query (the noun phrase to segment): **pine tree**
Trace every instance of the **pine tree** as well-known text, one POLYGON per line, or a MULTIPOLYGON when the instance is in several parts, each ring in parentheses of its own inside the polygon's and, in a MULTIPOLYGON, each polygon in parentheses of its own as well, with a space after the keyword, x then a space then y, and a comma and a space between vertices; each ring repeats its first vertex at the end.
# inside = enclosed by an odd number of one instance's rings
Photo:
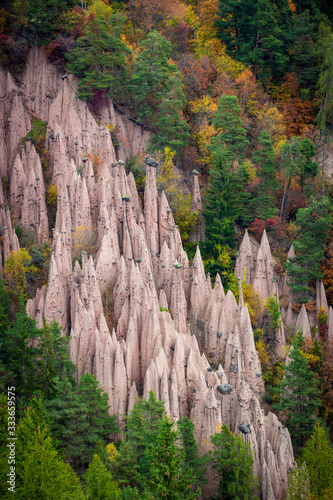
POLYGON ((211 150, 214 157, 216 158, 220 156, 221 150, 225 148, 227 156, 230 160, 238 160, 238 163, 241 163, 245 157, 245 152, 248 146, 249 142, 246 137, 246 132, 241 117, 241 108, 238 103, 237 97, 224 94, 223 93, 218 103, 218 110, 213 120, 214 125, 218 132, 216 136, 211 139, 211 150))
POLYGON ((315 148, 312 142, 308 138, 302 139, 297 136, 293 137, 282 146, 280 151, 281 161, 281 167, 284 171, 285 183, 281 204, 280 215, 281 218, 283 216, 284 208, 287 203, 288 192, 293 177, 298 176, 303 191, 306 179, 314 178, 317 174, 319 169, 317 163, 311 160, 315 153, 315 148))
POLYGON ((310 498, 310 487, 309 474, 308 469, 305 462, 301 462, 299 466, 297 465, 294 467, 289 477, 289 483, 287 491, 287 500, 297 500, 310 498))
POLYGON ((322 52, 323 60, 319 75, 318 86, 319 94, 322 96, 321 103, 317 119, 318 126, 322 135, 326 132, 329 125, 333 120, 332 110, 333 104, 333 84, 332 86, 333 79, 333 34, 329 31, 322 43, 322 52))
POLYGON ((182 84, 180 75, 177 71, 171 78, 172 89, 162 99, 158 112, 156 125, 157 131, 156 135, 151 140, 150 149, 163 151, 167 147, 175 151, 179 151, 185 147, 189 138, 189 126, 184 119, 181 112, 184 106, 186 100, 182 88, 182 84))
POLYGON ((95 377, 87 373, 81 378, 80 387, 76 388, 66 376, 61 379, 57 376, 54 380, 56 397, 46 403, 49 416, 52 433, 63 453, 64 459, 72 465, 76 471, 88 465, 92 458, 94 449, 99 441, 105 442, 111 433, 117 433, 119 429, 116 424, 116 417, 108 413, 109 408, 107 395, 98 387, 98 382, 95 377))
POLYGON ((285 266, 288 278, 288 284, 293 292, 297 294, 299 300, 306 301, 310 290, 309 285, 314 281, 322 278, 321 264, 324 259, 324 254, 326 242, 332 225, 332 221, 329 213, 330 209, 330 203, 327 197, 318 202, 312 198, 310 204, 307 208, 299 209, 296 216, 296 225, 300 227, 298 239, 293 242, 296 256, 286 262, 285 266))
POLYGON ((309 475, 311 492, 315 498, 322 498, 326 490, 330 490, 333 494, 333 453, 327 433, 324 428, 317 424, 314 429, 312 436, 307 442, 306 446, 301 456, 301 460, 304 460, 307 466, 309 475))
POLYGON ((6 392, 1 392, 0 395, 0 498, 7 498, 9 484, 7 483, 8 479, 9 467, 12 465, 9 461, 10 448, 7 446, 9 443, 8 437, 12 437, 8 433, 12 431, 8 427, 8 398, 6 392))
POLYGON ((68 64, 68 70, 80 78, 78 86, 78 98, 93 101, 96 92, 100 91, 105 92, 105 96, 114 97, 124 92, 124 81, 126 77, 126 54, 130 51, 120 37, 123 30, 124 18, 118 13, 109 17, 108 22, 102 16, 92 18, 84 30, 84 35, 78 39, 75 47, 67 54, 68 64))
POLYGON ((194 423, 185 416, 183 419, 178 421, 177 426, 183 449, 185 453, 184 460, 184 470, 191 469, 195 475, 196 480, 195 483, 202 488, 207 483, 207 479, 205 478, 206 470, 206 465, 210 460, 210 459, 207 453, 199 457, 199 449, 194 436, 194 423))
POLYGON ((112 434, 117 434, 119 430, 117 423, 117 419, 115 415, 109 415, 109 409, 108 396, 99 385, 96 375, 92 375, 89 373, 85 373, 81 378, 78 390, 78 394, 81 401, 85 402, 87 410, 85 418, 88 425, 88 430, 85 439, 85 448, 86 462, 89 456, 91 456, 96 445, 101 440, 106 443, 111 433, 112 434))
POLYGON ((205 196, 203 213, 206 227, 206 245, 211 251, 216 253, 217 244, 221 246, 227 244, 231 247, 235 246, 234 238, 235 230, 235 223, 241 211, 241 206, 239 202, 241 190, 236 174, 231 171, 229 154, 223 146, 220 150, 220 155, 216 157, 209 173, 209 184, 208 188, 205 192, 205 196))
POLYGON ((59 324, 54 320, 48 325, 44 318, 44 325, 40 332, 37 355, 39 364, 38 374, 39 376, 39 385, 47 399, 52 399, 55 393, 54 377, 67 375, 74 382, 72 375, 75 370, 74 364, 70 361, 67 349, 69 338, 62 335, 61 328, 59 324))
POLYGON ((318 79, 319 68, 318 63, 318 55, 315 42, 317 37, 315 31, 315 24, 309 10, 305 10, 296 16, 294 26, 294 33, 295 41, 293 53, 294 64, 298 82, 301 86, 311 90, 312 92, 315 88, 315 85, 318 79))
POLYGON ((222 498, 226 500, 249 500, 252 496, 252 490, 255 485, 255 478, 252 470, 253 458, 248 444, 244 444, 241 435, 234 436, 226 425, 223 425, 220 431, 211 436, 211 440, 214 446, 213 450, 212 467, 218 471, 220 478, 217 498, 222 498))
POLYGON ((115 478, 119 484, 138 488, 141 494, 144 485, 150 473, 150 462, 147 456, 147 447, 156 442, 160 424, 165 414, 165 410, 164 403, 156 399, 154 394, 150 392, 147 400, 143 399, 139 399, 126 419, 126 428, 125 439, 122 440, 114 466, 111 470, 115 478))
POLYGON ((289 60, 288 53, 292 50, 293 34, 293 27, 292 14, 289 3, 285 0, 276 1, 262 0, 220 0, 219 16, 215 22, 218 32, 218 36, 226 46, 227 53, 235 59, 253 67, 254 77, 264 81, 271 77, 277 78, 282 76, 288 65, 289 60))
POLYGON ((274 391, 279 395, 280 400, 272 407, 284 414, 295 445, 303 447, 306 439, 310 436, 317 420, 317 411, 322 402, 319 399, 318 381, 315 378, 314 374, 310 369, 309 364, 301 348, 303 337, 301 332, 299 332, 292 343, 292 347, 288 356, 288 361, 285 366, 284 377, 278 388, 274 391))
POLYGON ((32 341, 38 338, 40 333, 36 325, 36 321, 30 318, 27 313, 22 296, 21 297, 19 311, 16 316, 16 320, 14 324, 1 332, 0 357, 2 364, 6 366, 6 371, 2 380, 3 385, 15 386, 16 390, 16 394, 21 397, 28 397, 35 391, 37 382, 36 377, 36 370, 38 361, 37 356, 37 349, 32 345, 32 341))
POLYGON ((28 7, 29 27, 35 35, 41 37, 41 42, 52 35, 56 30, 62 14, 70 8, 76 5, 76 0, 29 0, 28 7))
POLYGON ((26 416, 20 423, 17 433, 18 437, 17 444, 17 452, 18 456, 16 474, 16 496, 21 499, 38 500, 44 498, 58 500, 65 500, 70 498, 74 500, 83 500, 84 496, 79 483, 78 479, 68 464, 66 464, 62 461, 53 445, 52 439, 48 429, 45 425, 38 426, 31 415, 32 411, 28 411, 26 416))
POLYGON ((85 491, 87 500, 115 500, 119 498, 120 492, 117 483, 113 479, 111 473, 107 469, 98 455, 94 455, 93 459, 88 468, 85 478, 86 486, 85 491))
POLYGON ((249 54, 255 45, 256 42, 257 30, 255 22, 255 17, 257 9, 257 2, 249 0, 219 0, 219 12, 218 17, 214 23, 218 30, 218 36, 225 45, 228 54, 234 58, 245 63, 250 63, 249 54))
POLYGON ((258 187, 258 196, 254 198, 253 202, 254 208, 254 215, 260 219, 265 219, 274 217, 277 213, 277 209, 275 206, 275 193, 278 187, 278 183, 276 179, 275 156, 270 135, 264 130, 259 138, 259 143, 260 149, 252 153, 252 157, 258 169, 258 176, 261 180, 258 187))
POLYGON ((183 467, 185 455, 184 451, 177 445, 178 436, 178 432, 173 429, 174 425, 170 418, 166 417, 162 420, 155 444, 150 445, 147 451, 147 456, 150 462, 150 476, 147 485, 148 489, 152 492, 155 498, 164 498, 167 500, 193 500, 197 499, 201 492, 199 488, 196 492, 191 492, 191 487, 195 480, 195 476, 192 469, 183 467))
POLYGON ((146 39, 142 42, 140 47, 142 50, 135 63, 133 74, 128 84, 128 87, 134 100, 138 107, 138 112, 140 120, 144 121, 153 119, 153 108, 172 90, 173 75, 178 72, 176 65, 169 62, 172 51, 172 44, 156 31, 153 31, 148 34, 146 39))
POLYGON ((257 0, 257 10, 255 18, 255 23, 257 30, 257 36, 255 46, 253 50, 254 68, 253 72, 256 77, 258 71, 260 81, 266 81, 272 77, 275 78, 282 77, 288 64, 289 60, 287 53, 288 41, 286 38, 288 22, 288 17, 284 16, 283 23, 280 18, 280 14, 283 9, 288 10, 290 15, 292 14, 286 2, 281 2, 281 5, 277 6, 276 3, 269 0, 257 0))
POLYGON ((150 464, 145 453, 148 445, 156 441, 160 423, 165 414, 165 410, 163 402, 157 400, 154 394, 150 391, 148 399, 149 400, 139 399, 127 419, 127 428, 126 439, 132 443, 140 466, 140 472, 143 476, 147 476, 149 473, 150 464))
POLYGON ((8 363, 9 359, 7 352, 7 333, 9 326, 9 318, 10 300, 8 292, 6 291, 4 281, 0 277, 0 393, 4 390, 6 383, 6 379, 8 376, 8 363))

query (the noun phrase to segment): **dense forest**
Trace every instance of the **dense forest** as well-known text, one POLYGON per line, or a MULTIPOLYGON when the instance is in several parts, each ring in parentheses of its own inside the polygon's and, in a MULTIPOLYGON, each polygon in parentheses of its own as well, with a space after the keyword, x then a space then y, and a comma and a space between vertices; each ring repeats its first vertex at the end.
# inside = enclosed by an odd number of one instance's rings
MULTIPOLYGON (((265 385, 264 406, 275 412, 290 431, 297 463, 290 475, 287 499, 330 500, 333 496, 333 391, 333 340, 329 338, 328 311, 321 307, 310 339, 294 329, 286 328, 288 350, 281 359, 274 354, 274 339, 282 321, 280 305, 273 295, 263 302, 253 286, 234 274, 238 249, 246 230, 257 241, 266 233, 276 262, 276 280, 286 276, 293 298, 293 311, 315 311, 317 282, 322 279, 329 306, 333 306, 332 160, 333 94, 333 5, 327 0, 130 0, 126 1, 98 0, 3 0, 0 12, 0 56, 2 66, 18 77, 23 74, 29 50, 37 45, 66 80, 69 74, 77 76, 77 98, 86 102, 97 123, 101 121, 101 110, 108 101, 150 135, 146 153, 126 160, 126 173, 132 172, 142 203, 145 183, 145 154, 158 161, 157 189, 166 195, 190 262, 199 244, 205 270, 213 279, 218 272, 225 290, 231 290, 239 300, 240 287, 250 316, 265 385), (192 175, 199 177, 203 206, 201 211, 195 207, 189 188, 192 175), (287 255, 292 244, 295 254, 287 255)), ((6 435, 13 406, 16 412, 16 496, 23 499, 83 498, 92 499, 198 499, 213 474, 217 481, 216 497, 228 500, 258 498, 260 487, 252 468, 254 461, 249 444, 224 425, 213 434, 206 453, 200 454, 190 418, 184 417, 175 424, 166 414, 164 404, 150 391, 148 399, 140 398, 126 418, 126 430, 122 433, 115 415, 110 415, 108 398, 95 375, 86 372, 79 380, 68 353, 68 340, 55 320, 41 328, 28 316, 25 304, 48 279, 52 249, 51 237, 57 214, 57 188, 52 179, 50 151, 46 147, 47 124, 36 115, 22 146, 31 141, 41 158, 50 238, 41 244, 13 216, 13 221, 21 250, 11 253, 4 265, 0 286, 0 472, 1 498, 9 498, 7 468, 10 452, 6 435), (16 407, 9 396, 10 388, 15 388, 16 407)), ((97 255, 97 230, 79 226, 73 234, 73 265, 82 263, 82 253, 97 255)), ((109 125, 109 130, 116 153, 125 139, 117 126, 109 125)), ((92 151, 81 162, 91 161, 96 177, 102 161, 99 151, 92 151)), ((1 183, 8 202, 10 179, 2 176, 1 183)), ((108 301, 103 303, 108 320, 108 301)), ((76 170, 82 176, 84 165, 76 170)))

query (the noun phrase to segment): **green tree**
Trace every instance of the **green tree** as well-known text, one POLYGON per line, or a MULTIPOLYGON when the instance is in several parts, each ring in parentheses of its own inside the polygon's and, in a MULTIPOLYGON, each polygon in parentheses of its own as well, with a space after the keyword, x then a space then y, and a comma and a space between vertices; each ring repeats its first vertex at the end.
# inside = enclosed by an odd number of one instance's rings
POLYGON ((220 0, 219 15, 215 22, 218 32, 218 36, 226 46, 227 53, 237 60, 252 66, 255 79, 258 75, 260 80, 264 81, 272 77, 276 78, 282 76, 288 64, 288 52, 291 48, 293 40, 292 14, 288 1, 250 0, 220 0))
POLYGON ((205 192, 203 214, 205 220, 206 240, 205 246, 214 253, 218 244, 222 246, 226 244, 231 247, 235 246, 234 236, 235 232, 235 223, 239 216, 241 209, 240 199, 241 187, 236 173, 231 170, 229 152, 222 146, 214 161, 209 173, 209 183, 208 188, 205 192))
POLYGON ((55 388, 54 377, 67 375, 70 379, 75 371, 75 365, 70 361, 67 348, 69 340, 69 337, 62 336, 62 330, 59 324, 54 320, 48 325, 44 318, 44 323, 43 327, 40 331, 40 335, 38 340, 38 350, 37 354, 39 367, 38 369, 39 381, 39 386, 47 399, 51 399, 55 394, 55 388))
MULTIPOLYGON (((49 326, 45 321, 42 329, 38 329, 35 321, 28 316, 23 300, 21 300, 15 322, 10 326, 8 319, 0 330, 0 371, 3 375, 0 384, 2 391, 6 385, 15 386, 17 396, 22 403, 28 401, 35 391, 41 391, 47 399, 53 397, 55 392, 53 378, 57 375, 66 373, 70 378, 75 370, 74 364, 70 361, 67 349, 69 339, 61 335, 61 328, 54 319, 49 326)), ((0 301, 0 320, 3 308, 2 303, 6 304, 6 293, 0 301)))
POLYGON ((278 183, 276 179, 275 156, 270 135, 264 130, 259 138, 259 150, 253 152, 252 157, 258 169, 258 177, 261 179, 258 187, 258 195, 253 199, 254 211, 254 215, 260 219, 265 219, 274 217, 277 213, 277 209, 275 206, 275 193, 278 187, 278 183))
POLYGON ((326 30, 323 26, 321 31, 324 35, 322 42, 322 63, 317 84, 318 92, 321 97, 321 102, 319 111, 317 117, 317 123, 320 133, 323 145, 322 164, 322 191, 324 195, 325 152, 326 144, 330 135, 331 135, 329 131, 332 125, 333 119, 332 109, 333 109, 333 60, 333 35, 330 29, 326 30))
POLYGON ((126 486, 137 487, 142 493, 143 487, 149 477, 150 471, 150 462, 147 456, 147 447, 156 442, 160 424, 165 414, 164 402, 157 400, 154 394, 150 391, 148 400, 143 399, 139 399, 126 419, 126 432, 119 449, 114 467, 115 468, 111 470, 118 483, 126 486))
POLYGON ((225 148, 227 156, 230 160, 236 160, 240 163, 245 159, 245 152, 249 144, 249 142, 246 137, 246 133, 241 116, 241 109, 236 96, 232 96, 224 94, 223 93, 218 103, 218 110, 213 119, 213 123, 217 131, 217 135, 211 139, 211 146, 210 148, 214 157, 217 158, 221 154, 221 150, 225 148))
POLYGON ((333 35, 330 30, 328 33, 324 31, 325 37, 322 43, 322 52, 323 60, 319 75, 318 86, 318 91, 321 98, 321 103, 317 119, 318 126, 322 135, 326 132, 329 125, 333 119, 332 113, 333 105, 333 84, 332 86, 333 78, 333 35))
POLYGON ((207 483, 207 479, 205 478, 206 470, 206 465, 210 460, 209 454, 206 454, 199 456, 199 449, 194 436, 194 423, 186 417, 183 417, 183 419, 178 421, 177 424, 179 435, 185 455, 183 462, 183 466, 185 470, 190 469, 194 474, 196 479, 195 484, 201 487, 205 486, 207 483))
POLYGON ((227 53, 232 57, 245 63, 249 63, 249 54, 255 45, 256 39, 256 31, 255 19, 257 2, 249 0, 219 0, 219 13, 218 17, 215 21, 215 25, 218 30, 218 36, 226 46, 227 53))
POLYGON ((61 15, 70 8, 76 5, 76 0, 28 0, 28 15, 29 27, 34 34, 40 37, 40 43, 54 34, 57 30, 61 15))
POLYGON ((317 424, 314 429, 313 433, 308 441, 300 459, 306 463, 309 475, 311 492, 315 498, 322 498, 326 490, 330 490, 333 494, 333 453, 327 433, 324 428, 317 424))
POLYGON ((317 202, 313 197, 309 206, 298 210, 296 217, 296 225, 300 227, 298 238, 294 241, 295 257, 287 261, 285 265, 288 278, 288 285, 290 285, 292 292, 296 293, 299 300, 306 301, 310 290, 309 286, 311 282, 322 278, 321 263, 324 259, 324 254, 326 242, 332 225, 332 221, 330 215, 330 202, 326 197, 317 202))
POLYGON ((189 138, 189 126, 184 119, 181 112, 186 101, 182 88, 182 83, 180 75, 177 71, 170 79, 172 88, 162 99, 158 112, 156 125, 157 131, 156 135, 151 140, 150 145, 150 149, 163 151, 167 146, 173 150, 178 151, 185 147, 189 138))
POLYGON ((19 301, 20 294, 23 294, 25 300, 28 298, 27 293, 27 284, 26 273, 28 266, 31 261, 31 257, 28 251, 24 248, 22 248, 18 251, 11 251, 9 256, 5 264, 4 269, 4 279, 8 290, 15 303, 19 301))
POLYGON ((85 490, 87 500, 113 500, 118 499, 120 495, 120 491, 117 484, 113 479, 111 473, 107 469, 98 455, 94 455, 93 459, 88 468, 85 478, 86 485, 85 490))
POLYGON ((35 402, 34 408, 28 408, 25 418, 22 419, 17 430, 17 457, 16 480, 16 496, 21 499, 38 500, 42 498, 65 500, 70 499, 83 500, 84 496, 80 486, 79 481, 69 465, 63 462, 54 447, 52 440, 46 421, 46 412, 42 408, 41 402, 35 402))
POLYGON ((0 497, 5 499, 8 492, 8 477, 7 475, 9 471, 8 469, 11 464, 8 463, 9 456, 10 450, 7 446, 8 442, 8 431, 11 432, 8 427, 8 398, 6 393, 2 392, 0 395, 0 497))
POLYGON ((298 176, 301 187, 303 191, 306 180, 315 177, 319 172, 318 164, 311 159, 316 153, 313 143, 307 138, 303 139, 295 136, 285 143, 281 148, 280 154, 281 158, 281 167, 284 172, 285 182, 280 211, 280 217, 282 217, 285 205, 287 204, 288 191, 290 187, 291 181, 294 176, 298 176))
POLYGON ((5 369, 0 385, 2 389, 6 386, 14 386, 16 389, 16 394, 22 397, 30 397, 36 388, 36 382, 37 348, 32 345, 32 341, 38 338, 40 333, 36 325, 36 321, 30 318, 27 313, 22 297, 21 298, 19 309, 14 324, 1 331, 0 352, 0 361, 5 369))
POLYGON ((196 500, 201 493, 200 488, 195 492, 191 492, 191 487, 195 481, 195 475, 192 469, 183 467, 185 452, 177 444, 178 436, 178 432, 173 430, 174 424, 169 417, 165 417, 160 424, 159 431, 157 435, 156 442, 148 447, 147 456, 150 462, 150 476, 147 485, 149 491, 150 489, 155 498, 164 498, 167 500, 196 500))
MULTIPOLYGON (((161 105, 162 100, 169 94, 175 81, 174 76, 178 73, 177 66, 169 61, 172 51, 172 44, 156 31, 152 31, 147 36, 140 46, 142 50, 135 63, 133 74, 128 84, 129 91, 130 91, 138 110, 139 119, 150 124, 156 111, 156 106, 161 105)), ((179 93, 176 99, 178 103, 180 93, 179 93)))
POLYGON ((4 390, 5 384, 5 377, 8 376, 7 370, 8 360, 9 362, 7 355, 5 354, 7 349, 6 343, 6 339, 7 335, 5 334, 9 327, 9 322, 10 300, 9 295, 5 287, 4 281, 0 277, 0 391, 4 390))
POLYGON ((289 477, 289 483, 287 491, 287 500, 297 500, 310 498, 310 487, 309 474, 308 469, 305 462, 301 462, 299 466, 297 465, 294 467, 289 477))
POLYGON ((78 39, 75 47, 66 56, 69 62, 68 66, 68 70, 80 78, 78 86, 78 98, 91 101, 99 95, 98 92, 111 98, 124 93, 124 83, 126 76, 126 54, 130 51, 120 37, 123 31, 124 19, 118 12, 109 17, 108 22, 102 17, 95 17, 90 20, 87 26, 84 30, 84 35, 78 39))
POLYGON ((273 77, 274 78, 282 77, 288 65, 289 59, 287 53, 290 41, 290 17, 292 13, 286 1, 274 2, 270 0, 257 0, 257 10, 254 23, 256 28, 256 38, 255 45, 253 49, 253 72, 256 78, 257 73, 261 81, 266 81, 273 77))
POLYGON ((317 411, 322 402, 319 399, 318 381, 315 379, 315 375, 310 369, 309 364, 301 348, 303 340, 302 332, 299 331, 292 343, 292 347, 288 356, 288 361, 285 366, 284 377, 274 392, 279 395, 279 402, 272 407, 284 414, 287 424, 294 442, 297 447, 303 447, 306 439, 310 436, 317 420, 317 411))
POLYGON ((277 299, 272 295, 266 299, 265 303, 264 320, 264 327, 266 346, 267 344, 271 352, 274 351, 276 335, 281 325, 281 313, 279 303, 277 299))
POLYGON ((53 435, 62 451, 64 459, 72 465, 75 470, 80 470, 87 466, 92 459, 95 447, 101 441, 106 443, 111 433, 116 434, 119 430, 116 423, 116 416, 108 414, 108 396, 99 388, 97 378, 87 373, 81 377, 80 385, 77 389, 66 376, 62 378, 56 377, 54 380, 56 396, 45 404, 50 418, 50 425, 53 435))
POLYGON ((219 486, 216 498, 222 498, 226 500, 249 500, 252 496, 252 490, 255 485, 255 478, 252 470, 253 458, 248 444, 244 444, 241 435, 234 436, 227 426, 223 425, 220 431, 211 436, 211 440, 214 446, 212 460, 212 467, 217 470, 220 476, 219 486))
POLYGON ((316 46, 316 24, 308 9, 298 14, 295 19, 294 26, 294 31, 295 43, 293 49, 293 59, 298 82, 303 87, 314 92, 316 83, 318 80, 319 67, 318 62, 318 52, 316 46))

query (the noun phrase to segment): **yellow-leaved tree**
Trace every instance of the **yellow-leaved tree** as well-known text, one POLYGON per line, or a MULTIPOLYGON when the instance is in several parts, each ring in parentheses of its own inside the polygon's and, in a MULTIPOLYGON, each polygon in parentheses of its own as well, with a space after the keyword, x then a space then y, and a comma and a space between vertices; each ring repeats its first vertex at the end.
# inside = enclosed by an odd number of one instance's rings
POLYGON ((9 256, 5 264, 4 269, 4 279, 9 292, 14 302, 18 302, 21 292, 25 300, 27 297, 27 285, 26 272, 28 271, 29 267, 28 267, 31 261, 31 257, 29 253, 25 248, 22 248, 18 251, 11 251, 9 256))
POLYGON ((75 230, 73 234, 73 255, 74 259, 80 260, 83 252, 89 254, 93 254, 95 250, 96 243, 97 237, 96 229, 91 226, 87 226, 79 225, 75 230))
POLYGON ((176 153, 169 148, 166 147, 161 161, 156 181, 157 187, 160 192, 164 191, 172 210, 175 222, 177 224, 183 241, 186 241, 189 237, 190 233, 198 221, 198 211, 192 211, 192 196, 189 194, 184 194, 180 188, 179 184, 181 177, 176 171, 173 161, 176 153))

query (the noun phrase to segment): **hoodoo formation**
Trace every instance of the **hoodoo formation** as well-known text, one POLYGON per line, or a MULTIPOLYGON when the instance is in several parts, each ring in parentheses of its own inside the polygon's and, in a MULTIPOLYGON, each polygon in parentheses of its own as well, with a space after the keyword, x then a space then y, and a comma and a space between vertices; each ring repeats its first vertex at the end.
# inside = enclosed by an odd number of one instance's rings
MULTIPOLYGON (((1 275, 12 250, 18 252, 21 246, 14 227, 20 225, 40 246, 50 238, 45 175, 41 157, 29 136, 34 116, 47 124, 45 146, 49 156, 48 184, 56 187, 57 205, 52 234, 52 249, 47 280, 26 303, 26 310, 39 328, 55 319, 61 327, 63 336, 69 336, 69 357, 75 365, 78 383, 86 371, 94 375, 109 398, 109 413, 117 417, 121 435, 126 430, 126 417, 133 409, 138 397, 148 398, 151 390, 164 403, 166 415, 174 422, 187 416, 194 423, 194 434, 201 455, 210 449, 210 437, 225 425, 248 444, 254 459, 253 470, 259 481, 255 491, 262 500, 282 500, 286 497, 290 473, 296 465, 291 437, 286 425, 265 404, 266 389, 248 305, 244 299, 242 284, 250 285, 263 304, 270 296, 275 298, 283 319, 276 329, 272 343, 273 360, 286 359, 288 346, 286 330, 302 330, 304 338, 311 340, 313 332, 321 326, 318 319, 323 308, 327 313, 327 338, 333 340, 333 308, 329 307, 322 281, 317 281, 314 307, 293 307, 293 297, 286 275, 277 274, 278 263, 272 254, 267 232, 263 229, 260 244, 246 229, 238 251, 234 273, 239 286, 237 298, 231 290, 225 291, 219 273, 212 279, 205 271, 202 255, 198 245, 191 264, 165 192, 159 193, 156 182, 159 164, 153 154, 147 154, 150 132, 108 100, 101 108, 98 121, 86 102, 77 98, 78 80, 73 75, 61 72, 49 62, 41 48, 32 48, 28 55, 24 72, 18 79, 0 66, 0 242, 0 271, 1 275), (83 227, 94 235, 96 252, 92 255, 85 251, 74 260, 74 235, 83 227), (145 168, 144 193, 138 191, 134 176, 125 169, 126 161, 141 154, 145 168), (115 130, 122 139, 115 150, 110 129, 115 130), (98 170, 91 152, 98 152, 98 170)), ((202 211, 203 203, 198 171, 194 170, 185 181, 192 194, 192 211, 202 211)), ((208 466, 208 480, 201 498, 208 498, 216 491, 218 483, 216 472, 208 466)), ((204 223, 200 217, 189 239, 193 242, 204 240, 204 223)), ((296 257, 292 245, 287 258, 296 257)))
MULTIPOLYGON (((237 302, 231 290, 226 295, 218 274, 213 288, 206 278, 199 248, 190 266, 165 195, 158 197, 155 167, 147 164, 144 215, 132 174, 126 175, 124 167, 117 160, 110 136, 102 123, 110 122, 119 125, 127 140, 118 155, 124 159, 145 149, 149 135, 129 120, 118 115, 111 104, 103 112, 103 122, 98 126, 86 105, 75 98, 76 84, 71 76, 63 80, 38 49, 31 51, 21 87, 15 84, 9 73, 1 70, 1 110, 4 132, 1 138, 1 174, 9 177, 11 206, 26 229, 32 228, 39 242, 46 238, 47 226, 43 178, 39 156, 30 141, 18 148, 20 141, 31 128, 30 112, 47 122, 48 147, 54 160, 52 175, 57 187, 58 200, 48 283, 27 302, 28 313, 41 328, 44 317, 48 322, 55 318, 63 328, 63 333, 70 336, 70 356, 77 368, 77 377, 81 377, 86 369, 97 376, 102 388, 109 396, 110 412, 116 414, 121 425, 138 394, 145 396, 152 390, 165 404, 166 413, 175 421, 186 415, 194 422, 196 440, 203 452, 210 437, 223 422, 237 434, 242 423, 246 423, 251 432, 243 437, 250 445, 255 458, 255 471, 262 481, 263 499, 284 499, 288 482, 288 471, 295 461, 288 431, 270 411, 266 416, 259 403, 264 390, 259 358, 255 346, 248 308, 237 302), (99 247, 96 259, 82 255, 82 267, 77 260, 72 271, 72 234, 79 225, 97 227, 99 247), (96 180, 90 159, 84 162, 82 176, 76 171, 88 151, 98 147, 103 161, 96 180), (110 333, 103 311, 102 295, 110 290, 113 328, 110 333), (45 96, 51 88, 53 92, 51 99, 45 96), (130 201, 122 201, 129 192, 130 201), (222 390, 228 383, 231 391, 222 390), (209 353, 208 361, 202 350, 209 353), (173 266, 176 260, 181 266, 173 266)), ((237 259, 236 274, 242 276, 244 268, 263 299, 273 293, 278 294, 277 284, 272 283, 274 262, 265 232, 258 250, 253 248, 246 232, 237 259)), ((18 242, 0 187, 3 240, 1 262, 5 262, 11 249, 18 250, 18 242)), ((276 341, 278 350, 285 346, 283 329, 276 341)), ((201 205, 200 193, 195 175, 195 203, 201 205)), ((307 314, 302 309, 296 322, 308 323, 307 314)))

